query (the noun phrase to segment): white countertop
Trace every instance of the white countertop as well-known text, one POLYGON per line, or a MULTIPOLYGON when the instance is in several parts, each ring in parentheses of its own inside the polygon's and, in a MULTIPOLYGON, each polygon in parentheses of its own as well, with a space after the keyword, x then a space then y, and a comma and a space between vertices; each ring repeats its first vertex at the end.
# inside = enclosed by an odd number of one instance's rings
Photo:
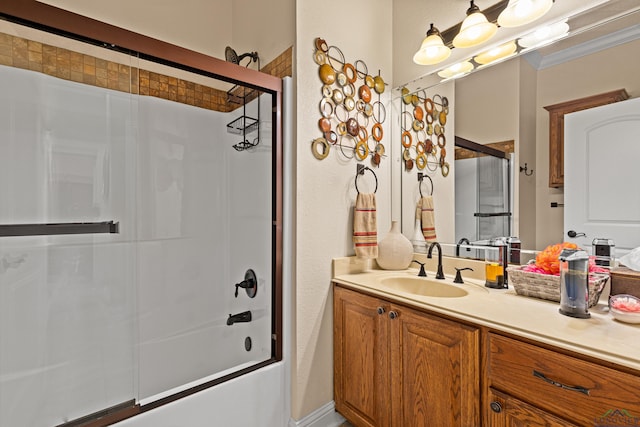
MULTIPOLYGON (((422 296, 391 289, 383 284, 383 279, 393 277, 417 277, 418 269, 391 271, 373 269, 355 257, 333 259, 333 281, 351 288, 363 290, 384 298, 422 308, 472 323, 587 355, 640 371, 640 326, 619 322, 609 315, 605 293, 596 306, 589 308, 592 317, 585 319, 572 318, 558 313, 559 303, 517 295, 512 288, 503 290, 486 288, 483 280, 467 278, 463 273, 465 284, 453 284, 453 275, 448 275, 449 270, 445 268, 445 283, 467 290, 468 295, 454 298, 422 296)), ((435 273, 427 271, 425 286, 429 286, 429 280, 434 280, 435 273)))

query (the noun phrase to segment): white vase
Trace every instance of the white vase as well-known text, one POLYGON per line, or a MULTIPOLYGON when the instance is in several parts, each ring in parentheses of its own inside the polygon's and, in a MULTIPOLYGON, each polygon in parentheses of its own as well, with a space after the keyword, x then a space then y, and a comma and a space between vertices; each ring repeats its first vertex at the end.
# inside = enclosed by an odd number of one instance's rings
POLYGON ((409 267, 413 258, 413 247, 411 241, 404 236, 400 231, 399 225, 397 221, 392 221, 391 229, 384 238, 378 244, 378 256, 376 260, 380 268, 387 270, 403 270, 409 267))
POLYGON ((411 241, 413 247, 413 251, 417 253, 427 253, 427 243, 422 232, 421 221, 420 219, 416 219, 415 222, 414 234, 411 241))

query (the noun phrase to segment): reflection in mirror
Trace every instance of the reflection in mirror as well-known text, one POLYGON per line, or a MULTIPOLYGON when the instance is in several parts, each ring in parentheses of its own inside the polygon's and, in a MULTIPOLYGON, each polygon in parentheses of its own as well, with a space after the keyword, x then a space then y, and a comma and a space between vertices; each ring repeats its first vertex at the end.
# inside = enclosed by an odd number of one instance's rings
POLYGON ((455 220, 456 242, 465 239, 471 242, 489 239, 499 236, 511 236, 512 222, 511 187, 512 189, 511 158, 505 151, 493 148, 488 145, 477 144, 462 138, 456 138, 456 165, 455 186, 457 190, 455 194, 456 214, 455 220))
MULTIPOLYGON (((632 98, 640 96, 640 57, 634 53, 640 51, 640 5, 622 1, 611 2, 610 15, 599 14, 596 18, 581 18, 592 27, 556 42, 491 66, 483 68, 461 78, 448 80, 433 86, 433 76, 402 85, 412 92, 422 90, 431 93, 446 91, 452 100, 450 118, 452 123, 446 130, 454 135, 484 145, 504 141, 513 141, 513 153, 511 157, 512 211, 511 235, 520 237, 523 249, 540 250, 551 244, 568 239, 563 228, 564 189, 549 187, 549 159, 563 154, 549 151, 549 118, 545 106, 624 88, 632 98), (531 174, 520 173, 520 167, 526 163, 531 174)), ((434 196, 436 221, 439 226, 438 241, 454 243, 462 236, 448 211, 458 211, 458 201, 466 194, 477 192, 469 184, 457 179, 462 170, 457 159, 446 181, 456 181, 448 193, 442 191, 443 183, 435 183, 434 196)), ((415 200, 417 190, 413 173, 402 170, 401 175, 401 198, 403 230, 410 237, 414 221, 405 212, 415 200)))

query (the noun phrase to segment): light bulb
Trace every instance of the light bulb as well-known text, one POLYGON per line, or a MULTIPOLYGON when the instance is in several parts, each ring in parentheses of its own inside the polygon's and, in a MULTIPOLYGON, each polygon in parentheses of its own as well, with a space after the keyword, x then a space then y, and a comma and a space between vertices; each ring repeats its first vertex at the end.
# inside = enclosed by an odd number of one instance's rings
POLYGON ((506 8, 502 11, 498 17, 498 24, 503 27, 515 27, 525 25, 538 19, 547 13, 553 5, 553 0, 510 0, 506 8))
POLYGON ((438 75, 443 78, 447 79, 460 77, 468 73, 474 69, 474 66, 468 61, 462 61, 464 62, 457 63, 449 67, 438 72, 438 75))
POLYGON ((569 26, 566 21, 562 21, 549 25, 545 26, 537 30, 518 39, 518 44, 524 48, 531 48, 538 47, 551 42, 566 35, 569 31, 569 26))
POLYGON ((474 61, 479 64, 484 65, 506 58, 516 53, 517 47, 515 41, 511 41, 509 42, 491 49, 487 51, 481 53, 474 57, 474 61))
POLYGON ((471 6, 467 11, 467 16, 462 23, 459 33, 454 37, 453 42, 454 47, 459 48, 464 48, 476 46, 490 39, 497 32, 497 26, 486 19, 485 15, 481 13, 477 6, 471 0, 471 6))
POLYGON ((413 60, 416 64, 423 65, 432 65, 443 61, 449 57, 452 51, 448 47, 444 45, 442 38, 438 30, 432 24, 418 51, 413 55, 413 60))

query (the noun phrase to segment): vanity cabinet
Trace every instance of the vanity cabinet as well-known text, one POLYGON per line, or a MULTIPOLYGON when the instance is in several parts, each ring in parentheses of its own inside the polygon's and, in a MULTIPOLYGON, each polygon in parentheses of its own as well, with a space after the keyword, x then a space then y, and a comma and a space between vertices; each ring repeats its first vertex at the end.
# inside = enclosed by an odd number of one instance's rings
POLYGON ((487 414, 487 421, 485 425, 493 427, 577 427, 576 425, 568 422, 542 410, 506 394, 501 393, 491 388, 488 395, 491 410, 487 414))
POLYGON ((479 374, 479 329, 435 316, 401 305, 334 285, 334 396, 337 410, 356 426, 379 426, 383 427, 456 426, 464 427, 480 425, 479 405, 480 397, 479 374))
POLYGON ((640 377, 588 361, 489 332, 487 336, 487 396, 484 410, 486 426, 493 427, 522 426, 579 426, 610 425, 634 425, 625 416, 638 417, 633 421, 640 426, 640 377))

